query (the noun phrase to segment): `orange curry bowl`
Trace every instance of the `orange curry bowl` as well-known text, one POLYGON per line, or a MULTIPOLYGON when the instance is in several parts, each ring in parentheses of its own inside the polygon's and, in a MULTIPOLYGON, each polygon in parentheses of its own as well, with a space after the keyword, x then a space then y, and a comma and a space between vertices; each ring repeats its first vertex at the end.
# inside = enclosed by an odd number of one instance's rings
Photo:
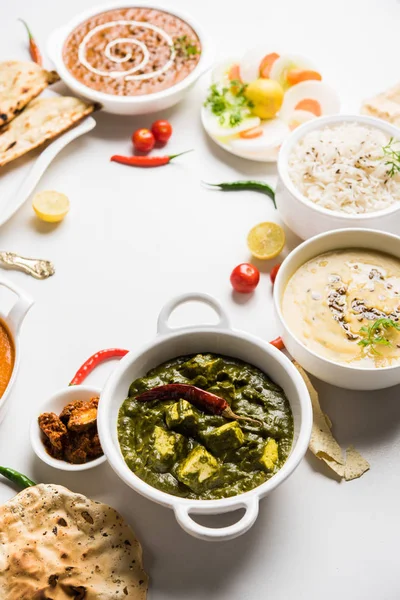
POLYGON ((19 334, 21 326, 27 313, 33 304, 33 300, 23 291, 18 287, 4 278, 0 277, 0 286, 4 286, 13 292, 18 297, 8 314, 4 314, 0 307, 0 422, 4 418, 11 389, 17 375, 20 359, 20 347, 19 334))

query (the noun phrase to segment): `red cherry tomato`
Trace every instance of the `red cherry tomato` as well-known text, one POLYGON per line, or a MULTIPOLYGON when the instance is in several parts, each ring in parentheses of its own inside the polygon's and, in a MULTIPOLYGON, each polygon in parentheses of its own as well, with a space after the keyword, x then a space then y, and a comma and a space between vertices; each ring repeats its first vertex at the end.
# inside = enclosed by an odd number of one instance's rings
POLYGON ((270 279, 272 284, 274 284, 277 274, 280 268, 281 264, 279 263, 273 267, 270 273, 270 279))
POLYGON ((153 148, 155 144, 155 139, 153 133, 148 129, 143 128, 137 130, 133 133, 132 140, 135 149, 141 152, 150 152, 153 148))
POLYGON ((281 337, 278 337, 270 342, 270 344, 277 348, 277 349, 282 350, 285 348, 283 341, 281 337))
POLYGON ((151 130, 153 134, 156 141, 163 144, 167 142, 170 138, 172 134, 172 127, 170 123, 166 120, 156 120, 152 125, 151 130))
POLYGON ((234 290, 240 293, 250 293, 254 291, 258 284, 260 278, 260 274, 257 268, 251 264, 247 263, 243 263, 239 265, 232 271, 230 279, 232 286, 234 290))

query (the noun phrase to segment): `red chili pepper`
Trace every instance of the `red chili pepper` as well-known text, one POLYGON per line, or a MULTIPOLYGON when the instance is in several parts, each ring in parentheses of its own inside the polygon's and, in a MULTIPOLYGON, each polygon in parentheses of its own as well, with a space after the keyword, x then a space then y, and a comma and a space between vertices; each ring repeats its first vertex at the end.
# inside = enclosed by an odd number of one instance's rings
POLYGON ((272 284, 274 284, 276 277, 281 266, 281 262, 273 267, 270 273, 270 279, 272 284))
POLYGON ((110 359, 122 357, 126 355, 130 351, 116 348, 112 348, 110 349, 100 350, 90 357, 80 368, 77 372, 74 377, 71 381, 69 385, 78 385, 82 383, 87 376, 91 373, 93 369, 101 363, 105 361, 110 359))
POLYGON ((175 400, 184 399, 201 409, 206 410, 215 415, 219 415, 228 418, 238 420, 244 420, 258 424, 262 424, 259 420, 241 416, 235 414, 225 399, 192 385, 182 384, 167 384, 165 385, 156 387, 141 394, 136 397, 136 401, 161 401, 174 399, 175 400))
POLYGON ((193 151, 189 150, 175 155, 155 156, 129 156, 113 155, 110 160, 118 163, 131 166, 146 167, 155 167, 162 166, 167 164, 173 159, 184 154, 193 151))
POLYGON ((277 337, 277 338, 271 341, 270 344, 277 348, 277 349, 282 350, 285 348, 283 341, 281 337, 277 337))
POLYGON ((41 66, 42 66, 42 58, 41 53, 28 25, 27 24, 23 19, 19 19, 23 24, 28 34, 30 55, 33 61, 41 66))

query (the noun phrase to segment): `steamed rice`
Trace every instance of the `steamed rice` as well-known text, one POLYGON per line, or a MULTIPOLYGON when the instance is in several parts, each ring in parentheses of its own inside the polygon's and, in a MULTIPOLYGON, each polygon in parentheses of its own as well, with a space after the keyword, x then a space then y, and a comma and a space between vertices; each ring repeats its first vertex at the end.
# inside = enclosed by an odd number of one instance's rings
MULTIPOLYGON (((389 176, 390 165, 386 164, 390 157, 384 155, 383 147, 390 143, 390 136, 378 128, 348 122, 309 132, 295 146, 289 158, 289 175, 297 189, 310 201, 329 210, 354 214, 378 211, 389 207, 400 200, 400 175, 389 176)), ((394 143, 394 150, 400 150, 400 141, 394 143)))

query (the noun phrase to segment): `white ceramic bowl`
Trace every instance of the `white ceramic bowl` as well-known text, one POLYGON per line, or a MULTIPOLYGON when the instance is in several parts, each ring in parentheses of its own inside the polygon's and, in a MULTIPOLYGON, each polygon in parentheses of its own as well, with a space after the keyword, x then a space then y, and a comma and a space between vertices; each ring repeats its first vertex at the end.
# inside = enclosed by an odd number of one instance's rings
POLYGON ((17 286, 0 276, 0 286, 4 286, 16 294, 18 298, 15 304, 6 316, 0 311, 0 318, 6 325, 10 333, 14 343, 15 351, 15 359, 13 372, 7 387, 0 400, 0 423, 5 416, 10 396, 10 392, 16 379, 19 367, 21 351, 20 346, 20 329, 26 315, 33 303, 33 299, 29 296, 17 286))
POLYGON ((60 470, 69 471, 82 471, 90 469, 102 464, 106 459, 105 454, 95 459, 82 464, 72 464, 62 460, 54 458, 47 452, 43 442, 43 435, 38 424, 38 416, 45 412, 54 412, 58 415, 68 403, 79 400, 88 401, 93 397, 100 397, 101 389, 86 385, 77 385, 61 389, 50 397, 40 408, 37 414, 32 420, 30 431, 31 444, 36 455, 44 462, 50 466, 60 470))
POLYGON ((53 31, 47 43, 47 50, 49 57, 53 62, 58 73, 65 84, 77 94, 94 102, 100 103, 106 112, 123 115, 134 115, 145 114, 166 109, 180 101, 188 90, 206 70, 212 66, 214 55, 213 44, 206 32, 192 17, 174 8, 151 2, 130 0, 119 0, 118 2, 104 5, 97 5, 81 13, 66 24, 53 31), (139 96, 119 96, 105 93, 92 89, 75 79, 65 66, 62 56, 64 43, 72 30, 84 21, 97 14, 107 11, 125 7, 145 7, 157 9, 177 16, 190 25, 199 37, 202 50, 199 62, 195 68, 187 77, 177 84, 165 90, 151 94, 139 96))
POLYGON ((282 337, 286 347, 289 352, 303 368, 320 379, 333 385, 349 389, 360 390, 371 390, 380 389, 400 384, 400 365, 381 368, 363 368, 334 362, 317 354, 306 347, 302 341, 295 336, 286 323, 282 311, 282 299, 287 284, 292 275, 307 261, 323 253, 339 249, 358 248, 373 250, 390 254, 400 259, 400 237, 382 232, 365 229, 344 229, 322 234, 304 242, 291 252, 283 262, 278 272, 274 286, 274 298, 275 308, 282 327, 282 337))
POLYGON ((332 211, 316 205, 299 192, 290 178, 288 170, 288 159, 293 148, 301 138, 309 132, 344 122, 355 122, 380 129, 395 138, 400 139, 400 129, 382 120, 360 115, 337 115, 318 118, 308 122, 295 129, 282 145, 278 159, 278 181, 275 196, 277 207, 283 220, 288 227, 302 239, 307 239, 318 234, 336 229, 347 228, 368 228, 381 230, 400 235, 400 203, 396 203, 384 210, 362 214, 345 214, 338 211, 332 211))
POLYGON ((126 484, 147 498, 174 510, 177 521, 185 531, 194 536, 206 540, 225 540, 234 538, 247 531, 254 523, 258 514, 260 500, 285 480, 296 468, 307 450, 312 424, 312 411, 309 395, 300 375, 287 357, 269 344, 245 333, 232 330, 226 315, 218 302, 207 294, 187 294, 170 301, 159 314, 157 338, 137 351, 130 353, 120 361, 108 380, 101 394, 98 417, 98 426, 101 443, 110 465, 126 484), (269 480, 255 489, 240 495, 220 500, 195 500, 183 499, 161 491, 144 482, 131 471, 124 461, 118 441, 117 428, 118 412, 122 403, 127 396, 130 384, 149 370, 169 359, 182 355, 206 351, 224 354, 247 361, 261 369, 283 388, 290 402, 294 419, 294 439, 290 455, 280 471, 269 480), (178 305, 191 300, 204 302, 214 308, 220 319, 217 326, 200 326, 172 329, 167 324, 171 313, 178 305), (245 508, 245 515, 235 524, 222 528, 213 528, 200 525, 191 518, 190 514, 217 514, 233 511, 240 508, 245 508))

